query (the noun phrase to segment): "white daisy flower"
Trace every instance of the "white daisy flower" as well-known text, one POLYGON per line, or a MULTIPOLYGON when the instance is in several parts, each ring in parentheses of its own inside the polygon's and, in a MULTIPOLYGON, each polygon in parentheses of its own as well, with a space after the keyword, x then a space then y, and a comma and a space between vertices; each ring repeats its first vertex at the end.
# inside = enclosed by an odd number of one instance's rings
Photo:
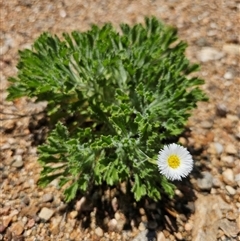
POLYGON ((187 176, 191 171, 193 167, 193 160, 191 155, 186 148, 183 147, 174 143, 173 144, 167 145, 159 152, 157 163, 160 173, 168 178, 168 179, 173 180, 181 180, 182 178, 187 176))

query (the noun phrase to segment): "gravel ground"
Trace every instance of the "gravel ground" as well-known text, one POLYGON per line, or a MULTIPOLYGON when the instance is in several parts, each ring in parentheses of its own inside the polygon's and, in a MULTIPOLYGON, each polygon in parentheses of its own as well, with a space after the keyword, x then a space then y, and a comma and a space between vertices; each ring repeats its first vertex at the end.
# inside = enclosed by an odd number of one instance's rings
POLYGON ((176 240, 211 241, 231 241, 240 240, 240 150, 239 146, 240 134, 240 26, 240 0, 213 1, 187 0, 178 1, 148 0, 96 1, 70 0, 57 1, 51 0, 10 0, 0 2, 0 67, 1 71, 0 80, 0 129, 1 133, 0 144, 0 185, 0 240, 15 241, 65 240, 136 241, 172 241, 176 240), (201 70, 198 75, 207 81, 203 88, 210 97, 209 103, 200 103, 188 122, 188 130, 179 140, 183 145, 187 146, 194 156, 196 166, 190 177, 177 185, 175 200, 164 200, 156 204, 147 199, 136 204, 129 195, 119 196, 116 188, 103 187, 102 190, 96 190, 90 197, 79 197, 67 206, 56 182, 42 190, 36 185, 41 168, 37 162, 36 144, 40 144, 48 126, 43 113, 44 103, 36 104, 24 98, 13 102, 6 102, 7 77, 17 74, 16 64, 18 57, 18 50, 30 47, 34 40, 45 30, 59 35, 64 31, 87 30, 92 23, 101 24, 111 21, 116 27, 122 22, 132 24, 143 21, 145 15, 154 15, 165 22, 178 28, 180 38, 188 42, 187 56, 193 62, 201 62, 201 70))

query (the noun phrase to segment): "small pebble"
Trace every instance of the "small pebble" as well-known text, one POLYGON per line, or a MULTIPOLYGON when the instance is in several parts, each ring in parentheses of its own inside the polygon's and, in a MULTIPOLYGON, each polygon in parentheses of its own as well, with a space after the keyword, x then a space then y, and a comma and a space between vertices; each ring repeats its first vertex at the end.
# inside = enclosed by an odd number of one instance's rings
POLYGON ((220 187, 222 183, 221 182, 218 177, 213 177, 213 187, 218 188, 220 187))
POLYGON ((216 109, 216 114, 221 117, 226 117, 228 111, 226 105, 222 104, 217 104, 216 109))
POLYGON ((65 18, 67 15, 66 11, 63 9, 62 8, 59 12, 59 15, 63 18, 65 18))
POLYGON ((71 219, 75 219, 77 217, 78 213, 77 211, 73 211, 69 213, 69 215, 71 219))
POLYGON ((235 183, 233 170, 228 168, 229 169, 227 169, 222 173, 223 181, 228 185, 234 185, 234 183, 235 183))
POLYGON ((30 201, 29 197, 26 195, 22 198, 22 202, 26 205, 29 205, 30 201))
POLYGON ((27 225, 27 227, 32 228, 35 224, 35 220, 33 219, 29 219, 27 225))
POLYGON ((146 212, 145 212, 144 208, 140 208, 139 211, 140 215, 145 215, 146 212))
POLYGON ((226 150, 226 153, 234 155, 237 154, 237 147, 236 149, 235 145, 231 144, 228 144, 226 147, 225 152, 226 150))
POLYGON ((147 215, 142 215, 141 217, 141 221, 146 222, 147 222, 148 218, 147 219, 147 215))
POLYGON ((59 179, 55 179, 48 185, 51 186, 52 186, 58 189, 59 187, 59 179))
POLYGON ((218 60, 222 58, 224 55, 224 53, 214 48, 210 47, 204 47, 197 55, 198 59, 202 62, 206 62, 214 60, 218 60))
POLYGON ((24 216, 21 221, 23 222, 21 223, 25 226, 28 221, 28 218, 25 216, 24 216))
POLYGON ((214 144, 217 154, 221 154, 223 152, 223 148, 224 149, 222 144, 217 142, 214 143, 214 144))
POLYGON ((179 240, 183 240, 182 234, 179 232, 175 233, 174 232, 174 236, 179 240))
POLYGON ((28 231, 27 229, 24 233, 24 236, 29 237, 31 235, 32 231, 30 228, 28 231))
POLYGON ((138 228, 141 232, 142 231, 146 230, 146 225, 142 222, 141 221, 138 228))
MULTIPOLYGON (((24 154, 24 149, 18 148, 17 150, 16 148, 15 157, 16 159, 16 156, 19 156, 21 157, 20 159, 22 159, 22 157, 23 152, 24 154)), ((17 157, 18 158, 20 157, 17 157)))
POLYGON ((226 165, 228 167, 233 167, 234 165, 234 157, 229 155, 225 156, 226 155, 222 156, 221 157, 221 161, 225 163, 223 164, 226 165))
POLYGON ((24 227, 22 223, 20 222, 16 222, 18 223, 13 223, 11 227, 11 230, 14 235, 18 235, 17 236, 22 234, 24 230, 24 227))
POLYGON ((42 198, 42 202, 44 203, 48 202, 52 202, 54 198, 52 193, 47 193, 43 195, 42 198))
POLYGON ((40 218, 46 221, 47 221, 51 218, 54 213, 54 211, 48 208, 44 207, 43 207, 38 215, 40 218))
POLYGON ((73 230, 71 233, 69 238, 71 239, 69 240, 76 240, 78 233, 76 230, 73 230))
POLYGON ((233 73, 231 72, 227 72, 224 74, 224 78, 228 80, 232 79, 233 77, 233 73))
POLYGON ((210 121, 203 121, 202 120, 201 125, 204 129, 208 129, 212 128, 213 123, 210 121))
POLYGON ((99 237, 102 237, 104 234, 103 230, 99 227, 98 226, 95 230, 95 234, 99 237))
POLYGON ((179 220, 182 222, 180 223, 185 222, 187 221, 187 219, 186 215, 182 214, 179 214, 178 217, 177 221, 178 220, 179 220))
POLYGON ((236 190, 232 187, 228 185, 225 186, 225 187, 229 194, 233 196, 234 195, 236 194, 236 190))
POLYGON ((118 201, 116 197, 114 197, 111 202, 111 206, 112 206, 114 212, 116 212, 118 209, 118 201))
POLYGON ((12 164, 13 167, 19 168, 23 167, 24 163, 23 165, 22 156, 20 155, 18 155, 14 157, 14 160, 12 164))
POLYGON ((175 193, 178 197, 182 198, 184 195, 178 188, 177 190, 176 188, 175 193))
POLYGON ((3 219, 1 220, 4 227, 8 227, 12 220, 12 216, 6 216, 1 218, 3 219))
POLYGON ((239 213, 235 210, 236 211, 230 210, 226 213, 226 218, 231 221, 237 220, 238 214, 239 213))
POLYGON ((184 146, 187 146, 187 142, 188 143, 186 138, 182 137, 180 137, 178 141, 180 143, 184 146))
POLYGON ((119 212, 116 212, 114 215, 114 216, 117 221, 121 219, 121 216, 119 212))
POLYGON ((148 230, 146 229, 142 231, 131 241, 148 241, 149 239, 147 235, 148 234, 148 230))
POLYGON ((66 210, 67 206, 67 204, 60 204, 58 208, 56 209, 60 212, 64 212, 66 210))
POLYGON ((228 114, 227 114, 226 118, 230 121, 234 123, 238 123, 239 121, 239 116, 238 115, 228 114))
POLYGON ((80 212, 81 211, 84 209, 84 206, 86 202, 86 197, 82 197, 79 201, 76 202, 75 209, 80 212))
POLYGON ((194 222, 190 221, 186 223, 184 227, 186 231, 191 231, 193 227, 193 223, 194 222))
POLYGON ((230 44, 224 44, 223 47, 223 51, 226 53, 234 55, 239 55, 240 51, 240 45, 236 44, 232 44, 232 43, 230 44))
MULTIPOLYGON (((60 226, 59 228, 60 224, 61 220, 62 222, 62 217, 60 216, 58 217, 53 217, 51 220, 49 228, 52 234, 58 234, 59 232, 60 226)), ((63 221, 62 225, 65 226, 65 224, 63 221)))
POLYGON ((202 190, 207 190, 207 191, 211 190, 211 189, 213 185, 213 177, 211 173, 205 171, 205 172, 200 173, 202 174, 202 178, 197 179, 197 183, 198 187, 202 190))
POLYGON ((108 224, 108 227, 109 231, 112 231, 116 229, 117 224, 117 220, 115 219, 111 219, 108 224))

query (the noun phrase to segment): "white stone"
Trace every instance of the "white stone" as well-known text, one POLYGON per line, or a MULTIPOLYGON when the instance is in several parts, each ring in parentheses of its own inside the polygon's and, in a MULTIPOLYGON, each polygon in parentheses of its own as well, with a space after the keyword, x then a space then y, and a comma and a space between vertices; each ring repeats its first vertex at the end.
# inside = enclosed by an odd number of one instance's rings
POLYGON ((228 168, 229 169, 227 169, 222 173, 223 181, 228 185, 233 185, 235 183, 233 170, 228 168))
POLYGON ((227 187, 225 187, 229 194, 231 195, 235 195, 236 194, 236 190, 232 187, 228 185, 225 186, 227 187))
POLYGON ((218 60, 222 58, 225 54, 222 52, 216 49, 210 47, 206 47, 202 49, 197 55, 198 59, 202 62, 207 62, 213 60, 218 60))
POLYGON ((46 221, 47 221, 53 216, 54 212, 54 211, 48 208, 44 207, 43 207, 38 215, 40 218, 45 220, 46 221))
POLYGON ((213 175, 212 177, 211 173, 205 171, 200 174, 202 174, 202 178, 197 179, 197 183, 198 187, 202 190, 210 190, 212 188, 213 184, 213 175))
POLYGON ((16 155, 14 158, 14 162, 12 164, 13 167, 20 168, 24 165, 22 160, 22 156, 20 155, 16 155))
POLYGON ((98 226, 95 230, 95 234, 100 237, 102 237, 104 234, 103 230, 99 227, 98 226))
POLYGON ((227 72, 224 74, 224 78, 228 80, 232 79, 233 77, 233 73, 231 72, 227 72))
POLYGON ((214 144, 217 154, 221 154, 223 152, 223 148, 224 149, 222 144, 217 142, 214 143, 214 144))
POLYGON ((111 219, 108 224, 108 229, 111 231, 115 230, 118 223, 116 219, 111 219))
POLYGON ((67 15, 66 11, 63 9, 62 8, 59 12, 59 15, 63 18, 65 18, 67 15))

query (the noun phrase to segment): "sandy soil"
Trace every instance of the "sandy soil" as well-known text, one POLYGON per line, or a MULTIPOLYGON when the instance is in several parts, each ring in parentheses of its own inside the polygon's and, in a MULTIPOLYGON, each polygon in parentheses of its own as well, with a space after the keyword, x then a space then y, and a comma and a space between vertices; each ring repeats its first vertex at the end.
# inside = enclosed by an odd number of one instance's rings
POLYGON ((240 131, 240 16, 240 0, 213 1, 185 0, 180 1, 172 0, 138 0, 107 1, 93 0, 64 0, 60 1, 48 0, 10 0, 0 2, 0 95, 0 186, 0 240, 25 240, 29 241, 46 240, 90 240, 126 240, 143 241, 147 240, 168 241, 178 240, 209 241, 240 240, 240 153, 239 149, 240 131), (116 28, 120 22, 132 24, 143 21, 145 16, 153 15, 178 28, 180 38, 189 44, 186 54, 190 60, 201 64, 200 77, 207 81, 203 87, 210 99, 208 103, 200 103, 188 123, 189 132, 184 134, 179 141, 191 150, 196 158, 195 169, 188 180, 178 184, 175 199, 167 203, 142 202, 138 204, 126 203, 128 199, 116 197, 114 188, 104 189, 103 196, 107 198, 112 213, 104 215, 97 214, 109 209, 100 205, 92 206, 80 196, 68 206, 64 203, 62 194, 55 183, 43 190, 36 185, 41 170, 37 160, 36 145, 40 142, 47 127, 44 114, 40 112, 44 109, 44 104, 36 104, 24 98, 11 102, 6 102, 8 78, 17 74, 18 50, 29 48, 33 42, 42 32, 47 31, 59 35, 63 32, 70 32, 74 30, 84 31, 90 28, 92 23, 99 24, 111 21, 116 28), (123 208, 128 205, 132 208, 130 213, 123 208))

